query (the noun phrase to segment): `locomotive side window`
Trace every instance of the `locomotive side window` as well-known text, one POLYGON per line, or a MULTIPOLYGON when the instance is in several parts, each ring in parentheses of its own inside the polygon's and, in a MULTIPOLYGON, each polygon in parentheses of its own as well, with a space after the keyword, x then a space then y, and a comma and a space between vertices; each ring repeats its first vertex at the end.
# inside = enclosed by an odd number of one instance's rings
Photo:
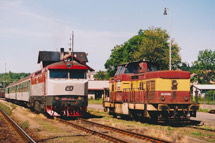
POLYGON ((117 71, 115 75, 118 75, 122 73, 124 69, 124 66, 120 66, 117 71))
POLYGON ((86 72, 88 71, 84 70, 65 70, 54 69, 50 70, 50 78, 57 78, 72 79, 86 79, 86 72))
POLYGON ((156 67, 154 65, 150 64, 148 64, 148 71, 158 71, 156 67))

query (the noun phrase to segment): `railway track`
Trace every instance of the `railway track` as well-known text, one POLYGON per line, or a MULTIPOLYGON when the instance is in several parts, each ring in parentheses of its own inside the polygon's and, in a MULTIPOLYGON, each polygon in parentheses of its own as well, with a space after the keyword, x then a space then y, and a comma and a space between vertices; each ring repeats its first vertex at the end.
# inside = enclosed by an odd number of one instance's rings
POLYGON ((127 142, 122 140, 111 136, 107 135, 103 133, 98 132, 84 127, 73 123, 71 122, 66 121, 62 119, 57 118, 57 120, 68 125, 72 126, 77 129, 84 131, 90 134, 98 136, 109 141, 117 143, 129 143, 127 142))
POLYGON ((206 131, 215 132, 215 130, 213 129, 209 129, 201 128, 194 126, 193 126, 189 127, 189 128, 201 130, 206 131))
MULTIPOLYGON (((155 143, 169 143, 169 141, 167 141, 159 139, 144 135, 128 131, 127 131, 120 129, 108 126, 101 124, 100 124, 83 119, 78 119, 78 121, 84 122, 100 128, 112 131, 124 135, 122 136, 127 136, 146 141, 149 141, 155 143)), ((127 143, 127 141, 124 141, 120 139, 114 137, 103 133, 92 130, 79 125, 76 122, 75 124, 71 122, 64 120, 58 118, 57 120, 61 122, 65 123, 74 127, 81 130, 91 134, 96 135, 102 138, 112 142, 123 143, 127 143)))
POLYGON ((20 136, 23 140, 29 143, 35 143, 37 142, 33 140, 20 126, 11 118, 3 111, 0 109, 0 111, 6 120, 12 125, 14 129, 20 136))
POLYGON ((122 134, 128 136, 137 138, 143 140, 150 141, 154 143, 171 143, 168 141, 152 137, 145 135, 139 134, 137 133, 124 130, 109 126, 97 123, 83 119, 78 119, 89 124, 91 124, 98 127, 109 130, 122 134))

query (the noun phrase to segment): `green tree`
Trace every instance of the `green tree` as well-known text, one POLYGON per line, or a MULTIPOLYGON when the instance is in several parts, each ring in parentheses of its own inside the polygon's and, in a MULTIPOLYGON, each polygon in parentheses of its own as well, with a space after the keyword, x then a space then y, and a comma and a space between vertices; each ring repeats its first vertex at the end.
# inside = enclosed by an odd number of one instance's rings
POLYGON ((31 74, 29 73, 14 73, 10 71, 7 73, 0 73, 0 82, 6 82, 4 86, 6 86, 10 84, 11 82, 15 82, 31 74))
POLYGON ((215 51, 210 50, 206 49, 207 50, 200 51, 198 55, 198 60, 193 63, 193 71, 195 75, 191 78, 192 83, 193 82, 197 82, 201 84, 207 84, 215 82, 215 51))
MULTIPOLYGON (((105 66, 110 76, 113 76, 115 72, 118 65, 123 63, 142 60, 144 59, 151 62, 160 70, 166 70, 168 69, 169 61, 169 48, 167 40, 168 41, 169 37, 165 30, 163 30, 160 28, 149 28, 149 29, 142 31, 144 30, 139 30, 138 35, 133 36, 133 37, 124 43, 125 44, 115 46, 113 50, 112 48, 111 54, 108 60, 106 61, 105 66)), ((180 49, 177 44, 175 44, 172 39, 172 69, 176 69, 181 62, 181 58, 179 54, 180 49)))
POLYGON ((179 69, 183 70, 184 71, 190 71, 191 69, 190 65, 188 63, 184 62, 183 61, 179 67, 179 69))
MULTIPOLYGON (((142 40, 142 44, 140 46, 136 51, 134 55, 135 59, 138 60, 144 59, 151 62, 160 70, 164 70, 168 69, 169 61, 169 45, 167 41, 169 37, 165 30, 163 30, 160 28, 151 28, 149 29, 144 31, 144 35, 142 40)), ((180 49, 177 44, 174 44, 172 39, 172 68, 175 69, 177 68, 179 63, 181 63, 181 58, 179 54, 180 49)))
POLYGON ((105 68, 107 69, 108 75, 112 77, 115 73, 116 71, 116 69, 118 65, 123 63, 123 53, 122 55, 123 51, 123 47, 122 45, 118 45, 114 47, 115 48, 111 50, 111 54, 109 59, 107 60, 105 64, 105 68))
POLYGON ((199 69, 206 70, 215 70, 215 51, 210 50, 206 49, 207 50, 200 51, 198 55, 198 60, 194 62, 194 66, 198 71, 199 69))
POLYGON ((94 79, 95 78, 98 80, 108 80, 109 78, 109 77, 106 72, 100 70, 97 72, 98 73, 94 75, 94 79))

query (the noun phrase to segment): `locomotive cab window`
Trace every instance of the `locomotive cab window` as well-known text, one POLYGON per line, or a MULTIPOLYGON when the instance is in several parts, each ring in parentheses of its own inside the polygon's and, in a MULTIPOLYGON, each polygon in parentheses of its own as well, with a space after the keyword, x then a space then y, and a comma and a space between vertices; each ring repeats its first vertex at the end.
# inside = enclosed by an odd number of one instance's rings
POLYGON ((151 65, 153 64, 148 64, 148 71, 158 71, 156 67, 157 66, 151 65))
POLYGON ((139 68, 139 64, 137 63, 131 63, 133 64, 128 64, 125 70, 125 73, 129 74, 130 73, 137 73, 139 68))
POLYGON ((117 71, 115 75, 119 75, 120 74, 124 71, 124 67, 126 66, 120 66, 117 71))
POLYGON ((67 70, 59 69, 61 70, 57 69, 53 69, 51 70, 50 71, 50 78, 53 78, 51 79, 56 78, 71 79, 86 79, 86 75, 87 71, 85 70, 67 70))

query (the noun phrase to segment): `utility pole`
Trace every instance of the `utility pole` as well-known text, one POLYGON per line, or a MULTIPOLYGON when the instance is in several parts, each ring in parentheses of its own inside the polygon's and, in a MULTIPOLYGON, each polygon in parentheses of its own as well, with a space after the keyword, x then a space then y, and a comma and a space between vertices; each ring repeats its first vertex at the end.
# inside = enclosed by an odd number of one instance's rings
POLYGON ((3 83, 3 88, 5 88, 6 84, 5 86, 6 82, 6 62, 5 65, 5 71, 3 83))
POLYGON ((74 51, 74 31, 72 31, 72 54, 74 51))
POLYGON ((169 12, 169 34, 170 38, 169 49, 169 70, 171 70, 171 41, 172 43, 171 38, 171 13, 169 9, 168 8, 164 8, 164 13, 162 14, 167 15, 167 9, 169 12))

